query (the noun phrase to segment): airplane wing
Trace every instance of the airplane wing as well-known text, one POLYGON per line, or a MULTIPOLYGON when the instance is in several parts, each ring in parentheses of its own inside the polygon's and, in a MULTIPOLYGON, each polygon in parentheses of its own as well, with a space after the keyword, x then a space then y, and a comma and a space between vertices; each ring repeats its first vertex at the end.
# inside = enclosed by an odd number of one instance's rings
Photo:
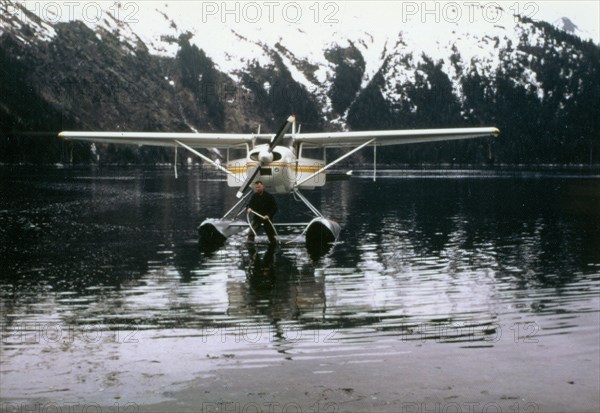
MULTIPOLYGON (((487 136, 497 136, 500 131, 494 127, 475 128, 422 129, 406 130, 388 130, 366 131, 307 133, 292 135, 286 133, 286 137, 293 137, 295 141, 321 147, 342 147, 359 145, 371 139, 376 138, 375 144, 380 146, 477 138, 487 136)), ((271 139, 273 134, 201 133, 140 132, 83 132, 65 131, 59 133, 59 137, 66 140, 74 140, 101 143, 128 144, 173 147, 178 141, 195 148, 225 148, 238 146, 246 143, 250 143, 255 139, 271 139)))
POLYGON ((475 138, 487 136, 496 136, 500 133, 499 129, 492 127, 481 127, 479 128, 459 128, 437 129, 392 130, 364 131, 342 132, 307 133, 303 133, 295 137, 296 142, 301 142, 317 146, 330 148, 335 147, 355 146, 366 142, 371 139, 376 138, 374 144, 380 146, 442 141, 475 138))
POLYGON ((248 134, 206 133, 134 132, 83 132, 65 131, 59 133, 59 137, 66 140, 73 140, 100 143, 129 144, 172 147, 176 144, 175 140, 181 142, 191 147, 200 148, 226 148, 240 145, 251 142, 255 137, 262 137, 262 135, 248 134))

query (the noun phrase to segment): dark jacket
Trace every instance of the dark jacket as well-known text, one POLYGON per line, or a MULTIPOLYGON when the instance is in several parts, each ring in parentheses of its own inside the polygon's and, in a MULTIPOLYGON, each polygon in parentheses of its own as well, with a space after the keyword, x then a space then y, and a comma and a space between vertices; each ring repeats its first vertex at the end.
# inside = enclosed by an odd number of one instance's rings
POLYGON ((252 195, 248 204, 249 208, 261 215, 268 215, 271 221, 277 211, 277 205, 274 196, 264 190, 261 196, 256 192, 252 195))

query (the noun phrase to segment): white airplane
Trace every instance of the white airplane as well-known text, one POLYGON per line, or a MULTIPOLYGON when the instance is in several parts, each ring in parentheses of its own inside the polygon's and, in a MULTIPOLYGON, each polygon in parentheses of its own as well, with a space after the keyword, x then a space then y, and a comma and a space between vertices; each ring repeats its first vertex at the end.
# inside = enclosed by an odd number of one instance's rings
MULTIPOLYGON (((140 132, 79 132, 65 131, 58 134, 61 139, 106 143, 162 146, 174 148, 176 157, 179 147, 191 152, 226 174, 228 186, 238 188, 237 197, 241 199, 220 219, 206 219, 198 227, 201 242, 205 245, 222 245, 227 238, 245 229, 249 224, 237 218, 246 210, 245 203, 252 191, 248 189, 254 181, 261 180, 269 192, 281 194, 296 194, 316 217, 309 222, 296 225, 303 225, 307 248, 317 251, 325 248, 337 239, 341 229, 338 223, 325 217, 300 193, 299 189, 311 189, 324 186, 326 182, 326 171, 335 164, 363 148, 370 145, 374 147, 403 144, 475 138, 487 136, 498 136, 499 130, 494 127, 405 130, 389 130, 311 133, 301 133, 296 128, 296 116, 290 116, 275 134, 253 133, 238 134, 222 133, 162 133, 140 132), (200 148, 218 148, 227 150, 227 160, 224 166, 196 150, 200 148), (327 164, 325 148, 347 148, 352 149, 327 164), (309 158, 303 154, 314 148, 323 149, 321 158, 309 158), (245 149, 246 157, 238 159, 230 159, 230 150, 245 149)), ((175 177, 177 171, 175 162, 175 177)))

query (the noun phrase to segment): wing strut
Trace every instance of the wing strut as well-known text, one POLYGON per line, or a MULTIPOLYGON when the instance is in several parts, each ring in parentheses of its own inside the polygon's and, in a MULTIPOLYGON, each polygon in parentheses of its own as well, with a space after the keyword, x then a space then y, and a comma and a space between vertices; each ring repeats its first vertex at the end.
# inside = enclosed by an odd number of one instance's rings
POLYGON ((376 158, 377 153, 376 149, 377 145, 376 144, 372 147, 374 148, 373 163, 373 182, 377 181, 376 180, 376 172, 377 156, 376 158))
POLYGON ((333 161, 309 176, 294 185, 294 189, 301 185, 305 182, 313 178, 328 169, 332 166, 354 153, 376 140, 376 138, 374 138, 366 142, 365 142, 359 146, 333 161))
POLYGON ((224 172, 233 176, 236 176, 232 172, 222 166, 189 146, 184 144, 178 140, 174 140, 177 144, 188 150, 198 156, 205 161, 211 164, 217 168, 218 169, 224 172))
POLYGON ((305 204, 316 216, 320 218, 325 218, 324 217, 317 208, 312 205, 304 195, 302 195, 298 189, 294 188, 293 190, 294 194, 298 196, 305 204))
POLYGON ((178 146, 176 144, 174 147, 174 169, 175 179, 178 179, 177 162, 177 150, 178 146))

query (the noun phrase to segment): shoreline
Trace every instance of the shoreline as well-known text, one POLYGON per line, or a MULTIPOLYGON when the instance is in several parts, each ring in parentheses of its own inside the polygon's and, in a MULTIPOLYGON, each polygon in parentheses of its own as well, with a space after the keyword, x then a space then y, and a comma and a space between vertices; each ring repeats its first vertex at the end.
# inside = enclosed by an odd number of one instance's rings
POLYGON ((176 383, 158 390, 163 401, 145 403, 149 396, 128 394, 126 390, 110 402, 106 399, 89 402, 61 397, 53 400, 32 398, 27 400, 2 400, 2 412, 48 411, 89 412, 204 412, 208 413, 295 412, 568 412, 596 412, 600 405, 600 397, 596 390, 600 379, 600 370, 594 348, 597 335, 573 346, 565 346, 559 336, 540 336, 537 343, 511 342, 494 346, 474 347, 435 343, 388 343, 389 350, 357 357, 347 352, 318 357, 289 357, 270 364, 248 367, 233 354, 220 354, 207 359, 209 365, 192 380, 176 383))
POLYGON ((600 371, 594 367, 594 361, 581 356, 581 349, 557 359, 550 359, 544 355, 547 345, 521 344, 516 346, 529 348, 522 352, 511 351, 510 347, 462 348, 454 346, 443 347, 431 343, 417 346, 401 346, 406 351, 393 354, 374 354, 370 360, 358 360, 350 356, 346 358, 282 363, 270 367, 213 371, 214 379, 196 379, 184 390, 173 394, 175 400, 139 407, 142 412, 253 412, 301 411, 306 412, 492 412, 582 412, 597 411, 600 405, 600 397, 596 392, 600 371), (512 357, 510 363, 502 362, 512 357))

